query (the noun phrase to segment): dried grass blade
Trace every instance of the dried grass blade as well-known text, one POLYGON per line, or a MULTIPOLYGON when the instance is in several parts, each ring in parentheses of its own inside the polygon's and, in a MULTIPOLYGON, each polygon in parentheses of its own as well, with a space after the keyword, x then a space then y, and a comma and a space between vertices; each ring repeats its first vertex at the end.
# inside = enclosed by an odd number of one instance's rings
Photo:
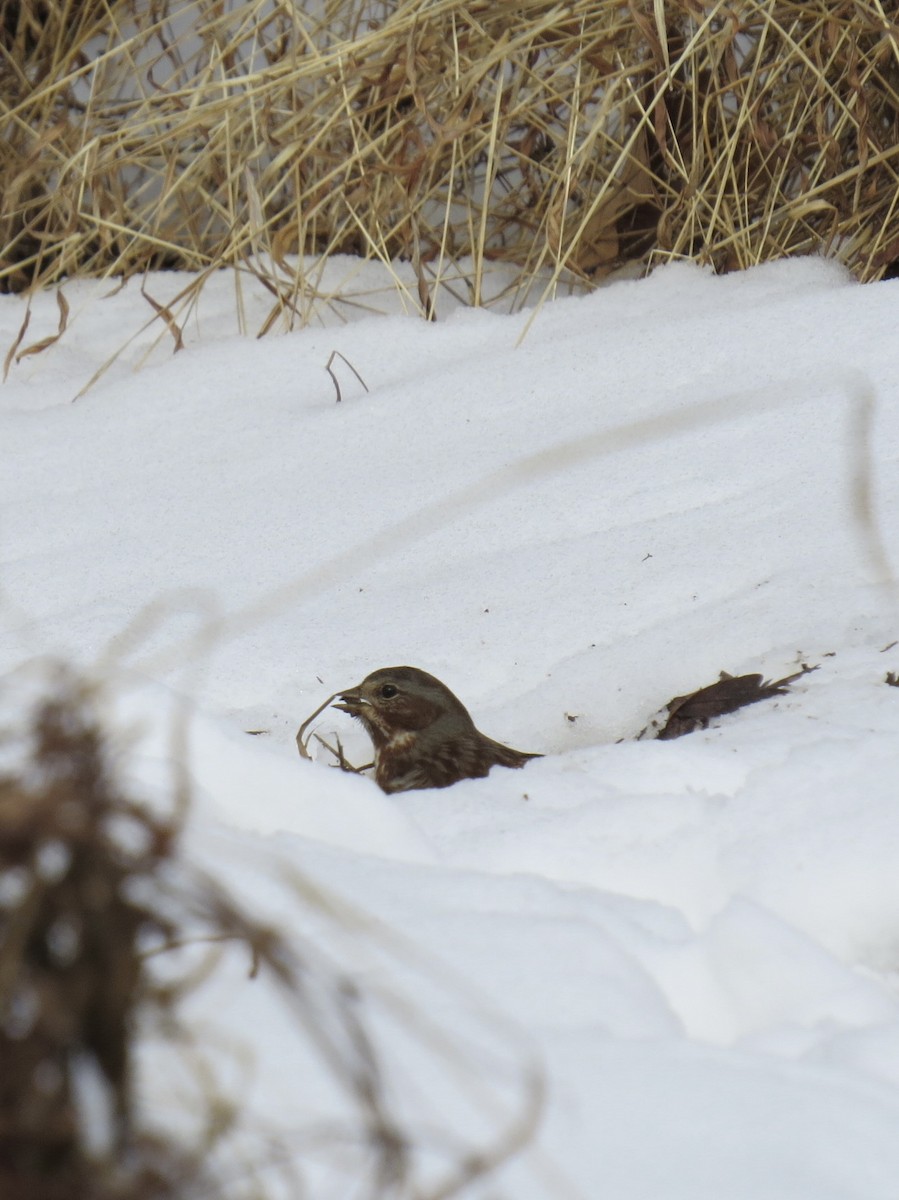
POLYGON ((31 304, 30 297, 26 307, 25 315, 16 338, 10 348, 6 356, 4 363, 4 370, 3 377, 5 382, 12 363, 16 357, 16 353, 23 340, 29 326, 31 317, 31 304))
POLYGON ((56 334, 48 336, 30 345, 16 354, 15 359, 17 363, 27 356, 39 354, 57 342, 66 330, 68 323, 69 305, 61 289, 57 289, 56 296, 59 314, 58 328, 56 334))
POLYGON ((146 290, 146 278, 141 283, 141 293, 157 314, 161 317, 174 340, 175 344, 174 351, 178 352, 184 348, 182 331, 169 308, 154 299, 146 290))
POLYGON ((296 737, 297 746, 301 757, 311 761, 311 756, 308 751, 307 742, 304 737, 305 733, 312 721, 322 713, 341 693, 334 693, 311 714, 301 725, 298 730, 296 737))

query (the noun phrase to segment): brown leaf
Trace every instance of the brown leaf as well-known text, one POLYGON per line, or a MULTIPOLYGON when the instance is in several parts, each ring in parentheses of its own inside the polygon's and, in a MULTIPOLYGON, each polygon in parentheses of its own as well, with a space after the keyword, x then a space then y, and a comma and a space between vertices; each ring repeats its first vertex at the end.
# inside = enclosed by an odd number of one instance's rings
POLYGON ((657 735, 660 740, 669 740, 708 726, 712 719, 765 699, 786 694, 790 683, 816 668, 804 666, 800 671, 775 681, 765 681, 761 674, 749 674, 735 677, 723 671, 718 681, 687 695, 673 698, 665 707, 669 715, 666 723, 657 735))

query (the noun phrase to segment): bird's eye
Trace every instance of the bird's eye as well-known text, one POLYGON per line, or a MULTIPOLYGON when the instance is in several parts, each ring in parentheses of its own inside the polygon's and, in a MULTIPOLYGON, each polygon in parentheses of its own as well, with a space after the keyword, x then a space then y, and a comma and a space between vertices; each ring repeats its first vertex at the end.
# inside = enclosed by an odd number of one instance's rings
POLYGON ((393 684, 383 684, 379 690, 380 696, 386 699, 389 699, 397 695, 398 689, 393 684))

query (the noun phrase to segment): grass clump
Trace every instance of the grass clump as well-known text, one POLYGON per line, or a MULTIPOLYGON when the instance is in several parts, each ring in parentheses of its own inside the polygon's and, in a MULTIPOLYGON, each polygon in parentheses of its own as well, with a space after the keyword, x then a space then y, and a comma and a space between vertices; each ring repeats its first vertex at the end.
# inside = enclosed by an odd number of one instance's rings
POLYGON ((398 2, 333 0, 314 6, 284 6, 268 0, 43 1, 5 4, 0 29, 0 137, 3 141, 0 287, 11 289, 57 282, 68 274, 129 275, 161 267, 203 272, 227 265, 257 274, 273 294, 272 316, 302 323, 319 294, 317 264, 338 252, 412 265, 415 283, 395 282, 424 316, 438 315, 442 286, 477 304, 488 298, 484 273, 498 260, 511 269, 514 297, 574 281, 587 287, 616 270, 674 258, 691 258, 727 271, 786 255, 823 251, 842 259, 863 281, 882 277, 899 258, 899 33, 878 0, 734 0, 729 1, 578 0, 563 6, 546 0, 398 2))

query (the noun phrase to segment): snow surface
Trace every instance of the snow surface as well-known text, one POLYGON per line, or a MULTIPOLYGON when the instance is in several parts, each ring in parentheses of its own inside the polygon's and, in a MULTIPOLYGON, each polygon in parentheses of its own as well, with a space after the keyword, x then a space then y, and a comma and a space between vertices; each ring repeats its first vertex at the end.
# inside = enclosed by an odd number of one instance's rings
MULTIPOLYGON (((150 797, 165 789, 177 731, 187 730, 194 805, 184 847, 257 913, 306 938, 366 988, 394 1104, 429 1148, 419 1168, 432 1182, 454 1157, 502 1137, 526 1109, 529 1082, 542 1077, 545 1105, 532 1143, 471 1195, 679 1200, 893 1200, 899 1193, 899 691, 884 682, 899 666, 896 577, 899 536, 898 283, 858 286, 834 264, 809 258, 719 278, 686 264, 527 312, 495 313, 445 304, 435 325, 384 308, 378 267, 341 260, 328 269, 356 277, 357 301, 322 303, 306 330, 259 340, 238 331, 231 277, 210 280, 177 354, 135 284, 68 283, 69 329, 53 346, 13 362, 0 395, 0 658, 9 681, 35 670, 22 664, 59 656, 106 677, 109 718, 132 739, 122 769, 150 797), (546 758, 444 791, 385 797, 371 781, 297 758, 295 729, 331 692, 398 662, 431 670, 459 694, 485 733, 546 758), (819 664, 787 697, 748 708, 677 742, 632 740, 668 699, 714 681, 721 670, 786 675, 800 663, 819 664), (335 349, 364 377, 368 394, 339 358, 340 404, 325 365, 335 349), (335 898, 333 919, 302 898, 312 882, 335 898)), ((300 1195, 284 1164, 306 1174, 313 1196, 350 1195, 355 1160, 323 1165, 322 1136, 309 1131, 346 1105, 274 994, 235 954, 192 1000, 192 1018, 240 1109, 229 1195, 241 1196, 276 1143, 284 1177, 260 1172, 274 1195, 300 1195)), ((143 1101, 161 1122, 190 1107, 177 1062, 160 1050, 142 1064, 143 1101)), ((367 741, 347 717, 326 711, 315 726, 362 760, 367 741)), ((38 294, 22 349, 56 332, 57 302, 38 294)), ((25 317, 24 299, 0 296, 0 345, 12 346, 25 317)), ((257 285, 243 285, 244 329, 261 325, 272 299, 257 285)), ((191 281, 160 273, 146 287, 162 303, 191 281)))

